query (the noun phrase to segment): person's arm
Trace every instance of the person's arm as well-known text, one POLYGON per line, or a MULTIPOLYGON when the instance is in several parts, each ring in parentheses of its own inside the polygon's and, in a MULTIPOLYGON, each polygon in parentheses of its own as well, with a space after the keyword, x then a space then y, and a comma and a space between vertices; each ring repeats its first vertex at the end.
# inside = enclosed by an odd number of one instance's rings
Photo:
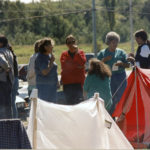
POLYGON ((108 56, 104 57, 104 51, 102 51, 98 54, 97 58, 105 63, 108 61, 110 61, 112 58, 112 56, 108 56))
POLYGON ((135 58, 131 56, 130 55, 127 59, 129 62, 134 63, 135 62, 135 58))
POLYGON ((77 62, 78 65, 82 68, 83 68, 86 62, 86 58, 84 53, 85 52, 81 51, 78 50, 75 55, 74 57, 74 61, 77 62))
POLYGON ((124 120, 125 118, 125 113, 122 112, 121 114, 116 121, 116 122, 120 122, 124 120))
POLYGON ((127 59, 127 55, 126 55, 125 51, 122 50, 120 54, 121 60, 114 65, 119 66, 125 68, 129 68, 130 66, 130 64, 127 59))
POLYGON ((150 50, 148 46, 147 45, 143 45, 145 46, 142 46, 140 54, 140 56, 146 59, 147 58, 148 58, 150 54, 150 50))
POLYGON ((53 63, 55 59, 54 55, 51 55, 50 63, 49 63, 47 68, 42 70, 43 71, 41 71, 44 76, 45 76, 49 73, 53 66, 53 63))
POLYGON ((119 66, 125 68, 129 68, 131 66, 129 65, 131 64, 122 62, 118 62, 114 65, 119 66))
POLYGON ((84 83, 83 88, 84 93, 83 91, 84 99, 87 99, 87 95, 89 90, 89 75, 87 75, 87 76, 84 83))
POLYGON ((84 100, 87 100, 87 92, 85 91, 83 91, 83 94, 84 100))
POLYGON ((31 56, 31 58, 30 58, 27 70, 27 80, 32 79, 35 75, 35 68, 34 70, 35 62, 35 56, 31 56))
POLYGON ((4 55, 0 53, 0 65, 6 72, 9 71, 10 67, 7 60, 5 59, 4 55))
POLYGON ((104 57, 102 60, 104 63, 111 60, 112 58, 112 56, 106 56, 108 57, 104 57))
POLYGON ((66 63, 66 59, 67 59, 64 51, 61 55, 60 60, 62 71, 65 67, 66 63))

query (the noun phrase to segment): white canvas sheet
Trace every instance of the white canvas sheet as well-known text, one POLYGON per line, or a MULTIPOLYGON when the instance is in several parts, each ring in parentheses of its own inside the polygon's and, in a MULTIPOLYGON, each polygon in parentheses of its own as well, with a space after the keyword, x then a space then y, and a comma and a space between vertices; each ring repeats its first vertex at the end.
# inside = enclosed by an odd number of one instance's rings
MULTIPOLYGON (((55 104, 42 101, 42 100, 38 99, 37 106, 36 117, 37 121, 36 144, 37 142, 36 148, 39 149, 96 149, 133 149, 132 147, 123 134, 119 128, 113 120, 109 115, 104 107, 103 101, 100 99, 95 100, 94 98, 73 106, 59 105, 55 104)), ((33 117, 33 111, 34 107, 32 106, 29 120, 28 135, 32 144, 33 141, 33 117)))

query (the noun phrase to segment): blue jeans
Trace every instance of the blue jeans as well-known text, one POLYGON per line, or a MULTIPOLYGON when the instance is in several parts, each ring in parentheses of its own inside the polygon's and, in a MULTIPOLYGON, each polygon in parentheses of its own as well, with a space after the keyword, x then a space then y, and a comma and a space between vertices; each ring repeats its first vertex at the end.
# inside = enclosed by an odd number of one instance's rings
POLYGON ((110 111, 111 115, 113 113, 115 109, 117 104, 120 100, 122 96, 127 85, 126 74, 127 73, 123 72, 121 73, 113 74, 111 78, 111 86, 112 98, 113 102, 112 107, 110 111))
POLYGON ((13 85, 12 90, 12 114, 13 118, 18 118, 18 111, 16 105, 16 97, 18 90, 19 85, 18 78, 17 76, 16 78, 15 76, 13 85))
POLYGON ((38 97, 42 100, 49 102, 51 102, 56 103, 57 95, 57 83, 55 84, 37 84, 36 86, 38 90, 38 97))

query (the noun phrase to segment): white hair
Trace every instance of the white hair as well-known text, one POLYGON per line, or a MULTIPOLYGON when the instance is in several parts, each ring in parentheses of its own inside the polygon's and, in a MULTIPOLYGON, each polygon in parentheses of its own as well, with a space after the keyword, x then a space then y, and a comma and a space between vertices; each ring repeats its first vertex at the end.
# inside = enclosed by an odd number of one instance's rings
POLYGON ((105 41, 106 44, 109 45, 111 41, 115 41, 114 40, 118 42, 120 42, 120 38, 119 34, 118 34, 115 32, 111 32, 107 33, 105 41))

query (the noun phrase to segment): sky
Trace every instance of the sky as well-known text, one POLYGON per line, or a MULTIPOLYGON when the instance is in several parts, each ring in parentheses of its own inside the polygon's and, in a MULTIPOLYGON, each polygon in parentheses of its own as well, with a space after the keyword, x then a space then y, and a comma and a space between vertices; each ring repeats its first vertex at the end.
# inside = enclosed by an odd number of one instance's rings
MULTIPOLYGON (((32 0, 20 0, 21 2, 28 3, 32 2, 32 0)), ((12 1, 17 1, 15 0, 9 0, 12 1)), ((37 1, 39 0, 35 0, 35 2, 37 1)))
MULTIPOLYGON (((28 3, 32 2, 32 0, 20 0, 21 2, 28 3)), ((40 0, 35 0, 33 1, 38 2, 40 0)), ((17 1, 15 0, 9 0, 12 1, 17 1)), ((58 0, 52 0, 55 1, 60 1, 58 0)))

